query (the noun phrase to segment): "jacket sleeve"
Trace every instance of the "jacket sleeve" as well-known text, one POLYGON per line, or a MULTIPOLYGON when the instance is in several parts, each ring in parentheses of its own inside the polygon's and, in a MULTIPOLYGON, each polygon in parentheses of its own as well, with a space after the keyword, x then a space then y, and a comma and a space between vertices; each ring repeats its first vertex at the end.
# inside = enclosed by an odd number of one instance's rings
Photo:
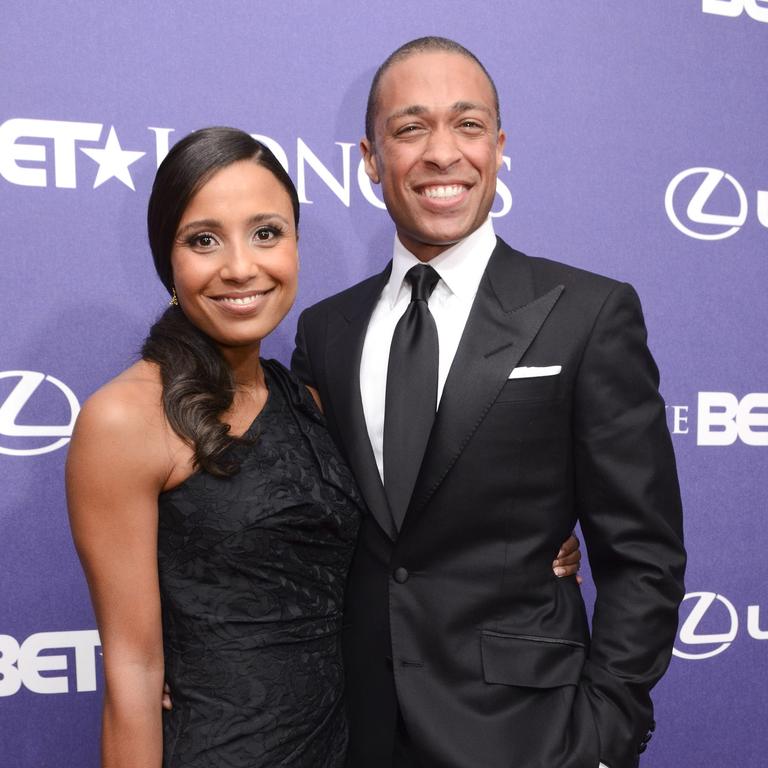
POLYGON ((306 385, 317 389, 318 385, 312 368, 312 364, 309 352, 306 329, 307 325, 307 311, 303 311, 300 316, 297 325, 297 330, 295 340, 295 348, 292 355, 291 362, 291 369, 296 376, 306 385))
POLYGON ((612 768, 634 766, 653 726, 653 711, 649 693, 669 664, 678 621, 677 610, 684 593, 685 552, 683 547, 682 512, 674 454, 666 422, 664 404, 658 391, 659 373, 646 344, 646 330, 638 297, 630 285, 620 284, 608 295, 595 321, 577 373, 574 409, 575 472, 578 509, 596 590, 590 653, 583 672, 583 682, 591 704, 600 740, 600 759, 612 768))

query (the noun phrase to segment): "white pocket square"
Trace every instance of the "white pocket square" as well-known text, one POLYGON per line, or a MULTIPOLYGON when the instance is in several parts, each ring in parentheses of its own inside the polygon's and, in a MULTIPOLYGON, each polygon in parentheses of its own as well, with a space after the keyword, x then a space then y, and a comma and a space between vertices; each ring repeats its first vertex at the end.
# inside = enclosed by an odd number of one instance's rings
POLYGON ((541 377, 558 375, 562 371, 562 366, 557 365, 551 366, 521 366, 513 369, 508 378, 512 379, 541 377))

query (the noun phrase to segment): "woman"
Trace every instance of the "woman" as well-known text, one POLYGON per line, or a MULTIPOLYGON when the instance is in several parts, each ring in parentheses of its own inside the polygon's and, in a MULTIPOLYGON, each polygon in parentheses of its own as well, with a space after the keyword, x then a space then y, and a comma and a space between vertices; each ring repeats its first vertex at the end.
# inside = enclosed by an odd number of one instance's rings
MULTIPOLYGON (((145 766, 342 766, 346 739, 342 700, 343 678, 339 642, 344 586, 362 505, 350 474, 323 427, 322 418, 307 390, 278 363, 259 359, 260 342, 286 315, 295 297, 298 271, 297 236, 299 205, 294 185, 272 153, 245 133, 224 127, 194 132, 174 146, 158 170, 148 209, 149 240, 158 274, 172 296, 172 304, 152 328, 137 362, 92 396, 83 407, 72 440, 67 469, 68 503, 75 542, 87 575, 103 645, 105 680, 102 762, 110 768, 145 766), (164 678, 173 690, 173 709, 161 718, 159 705, 164 678)), ((574 573, 579 554, 556 564, 574 573)))

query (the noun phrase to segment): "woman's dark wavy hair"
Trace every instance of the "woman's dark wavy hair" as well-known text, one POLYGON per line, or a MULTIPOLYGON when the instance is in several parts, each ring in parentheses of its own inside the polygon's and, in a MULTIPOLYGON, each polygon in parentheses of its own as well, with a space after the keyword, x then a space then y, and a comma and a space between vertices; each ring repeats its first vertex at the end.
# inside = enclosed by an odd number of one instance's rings
MULTIPOLYGON (((220 420, 220 415, 232 405, 235 383, 231 369, 214 341, 189 321, 180 306, 170 306, 151 328, 141 350, 142 359, 156 363, 160 369, 164 411, 171 428, 194 450, 194 466, 217 476, 230 476, 238 470, 238 464, 227 449, 240 440, 229 434, 229 427, 220 420)), ((290 196, 297 232, 299 220, 299 200, 294 184, 283 167, 268 148, 241 130, 225 127, 210 127, 193 132, 175 144, 158 168, 148 205, 147 221, 149 242, 158 276, 170 294, 174 291, 171 254, 179 222, 192 197, 218 171, 238 161, 250 160, 271 172, 290 196)))

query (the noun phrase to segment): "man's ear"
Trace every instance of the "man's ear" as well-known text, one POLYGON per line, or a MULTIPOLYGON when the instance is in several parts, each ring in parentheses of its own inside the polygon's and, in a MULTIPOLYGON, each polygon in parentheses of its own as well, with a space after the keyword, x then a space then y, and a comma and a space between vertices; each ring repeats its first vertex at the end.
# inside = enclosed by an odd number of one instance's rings
POLYGON ((380 176, 378 171, 376 153, 372 142, 365 138, 360 141, 360 149, 363 157, 365 169, 367 175, 373 183, 380 184, 380 176))
POLYGON ((501 129, 499 129, 497 138, 496 153, 496 167, 497 173, 501 167, 503 160, 503 151, 505 144, 506 140, 506 136, 505 132, 501 129))

